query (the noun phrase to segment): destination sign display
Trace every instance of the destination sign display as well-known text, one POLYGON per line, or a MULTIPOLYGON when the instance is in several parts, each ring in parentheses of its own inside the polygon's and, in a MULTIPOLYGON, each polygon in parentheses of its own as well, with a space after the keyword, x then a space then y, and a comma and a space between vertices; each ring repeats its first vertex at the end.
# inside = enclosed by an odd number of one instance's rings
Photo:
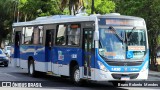
POLYGON ((144 26, 145 24, 143 20, 127 19, 123 19, 111 18, 100 18, 99 21, 99 25, 103 25, 114 26, 144 26))

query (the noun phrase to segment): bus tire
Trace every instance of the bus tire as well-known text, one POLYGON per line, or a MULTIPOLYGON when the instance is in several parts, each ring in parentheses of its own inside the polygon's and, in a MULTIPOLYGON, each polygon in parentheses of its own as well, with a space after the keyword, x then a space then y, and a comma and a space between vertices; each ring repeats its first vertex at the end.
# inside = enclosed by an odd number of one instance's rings
POLYGON ((37 76, 37 72, 35 70, 34 60, 30 60, 32 61, 29 61, 28 70, 29 75, 33 77, 36 77, 37 76))
POLYGON ((80 77, 80 71, 78 65, 74 66, 73 70, 72 68, 71 79, 75 85, 81 86, 82 85, 80 77))

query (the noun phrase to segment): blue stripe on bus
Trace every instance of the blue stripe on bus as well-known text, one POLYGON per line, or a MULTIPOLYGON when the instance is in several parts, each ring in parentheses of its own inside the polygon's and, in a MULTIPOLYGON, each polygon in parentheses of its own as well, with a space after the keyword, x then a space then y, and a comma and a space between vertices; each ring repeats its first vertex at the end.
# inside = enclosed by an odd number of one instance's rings
POLYGON ((34 60, 41 62, 49 62, 51 61, 52 63, 65 64, 66 64, 66 65, 70 63, 71 60, 74 60, 78 62, 79 66, 83 66, 84 61, 83 63, 82 61, 84 60, 82 60, 83 56, 82 58, 83 55, 82 55, 84 52, 83 53, 81 48, 76 48, 60 47, 53 47, 51 51, 50 51, 48 47, 40 46, 36 46, 32 45, 34 46, 21 45, 20 50, 20 58, 24 60, 28 60, 28 57, 31 56, 35 59, 34 60))
MULTIPOLYGON (((40 62, 49 62, 51 61, 52 63, 59 64, 63 64, 65 65, 70 64, 70 61, 73 60, 77 61, 79 65, 80 66, 84 66, 84 57, 85 55, 83 54, 91 55, 91 53, 86 53, 80 48, 63 47, 53 47, 51 51, 47 48, 49 47, 40 46, 36 46, 32 45, 34 46, 29 45, 31 46, 25 45, 21 45, 20 48, 20 58, 24 60, 28 60, 28 57, 31 56, 37 61, 40 62), (50 51, 50 55, 46 53, 49 53, 50 51)), ((116 68, 120 68, 120 71, 118 72, 139 72, 142 68, 144 66, 145 62, 149 60, 149 50, 147 50, 147 54, 142 65, 138 66, 111 66, 106 63, 99 55, 98 49, 95 49, 95 54, 96 55, 92 54, 90 62, 90 66, 91 68, 95 68, 100 69, 98 63, 94 61, 98 61, 102 62, 109 71, 113 72, 116 71, 112 69, 116 68), (131 69, 135 69, 136 70, 131 70, 131 69), (124 69, 128 68, 127 69, 127 70, 124 69)), ((15 54, 14 56, 16 56, 15 54)))
POLYGON ((24 60, 28 60, 28 57, 31 56, 35 59, 34 60, 41 62, 45 62, 45 47, 43 46, 36 46, 32 45, 34 46, 30 45, 30 46, 25 45, 21 45, 20 50, 20 58, 24 60))

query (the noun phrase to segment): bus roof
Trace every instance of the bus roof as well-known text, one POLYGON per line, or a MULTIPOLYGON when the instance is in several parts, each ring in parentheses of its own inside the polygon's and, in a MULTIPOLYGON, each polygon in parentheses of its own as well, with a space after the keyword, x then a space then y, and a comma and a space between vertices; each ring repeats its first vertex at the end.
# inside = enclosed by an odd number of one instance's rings
POLYGON ((66 15, 68 16, 64 15, 55 15, 53 16, 39 17, 34 20, 30 21, 24 22, 13 23, 13 26, 22 26, 37 25, 49 24, 58 23, 73 22, 75 22, 80 21, 78 22, 83 21, 94 21, 94 18, 93 17, 85 16, 70 16, 66 15))
POLYGON ((96 18, 118 18, 131 19, 135 19, 144 20, 143 18, 131 16, 119 15, 108 14, 104 15, 97 15, 83 16, 79 16, 63 15, 59 15, 49 16, 39 17, 34 20, 30 21, 24 22, 13 23, 13 27, 18 26, 24 26, 39 25, 48 24, 59 23, 72 22, 76 22, 91 21, 96 21, 96 18))

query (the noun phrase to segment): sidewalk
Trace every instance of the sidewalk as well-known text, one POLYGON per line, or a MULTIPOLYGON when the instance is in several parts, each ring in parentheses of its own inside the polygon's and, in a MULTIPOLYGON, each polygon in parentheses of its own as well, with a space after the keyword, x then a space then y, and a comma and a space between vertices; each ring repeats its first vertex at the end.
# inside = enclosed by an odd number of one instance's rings
POLYGON ((151 76, 160 77, 160 72, 154 71, 149 70, 149 75, 151 76))

